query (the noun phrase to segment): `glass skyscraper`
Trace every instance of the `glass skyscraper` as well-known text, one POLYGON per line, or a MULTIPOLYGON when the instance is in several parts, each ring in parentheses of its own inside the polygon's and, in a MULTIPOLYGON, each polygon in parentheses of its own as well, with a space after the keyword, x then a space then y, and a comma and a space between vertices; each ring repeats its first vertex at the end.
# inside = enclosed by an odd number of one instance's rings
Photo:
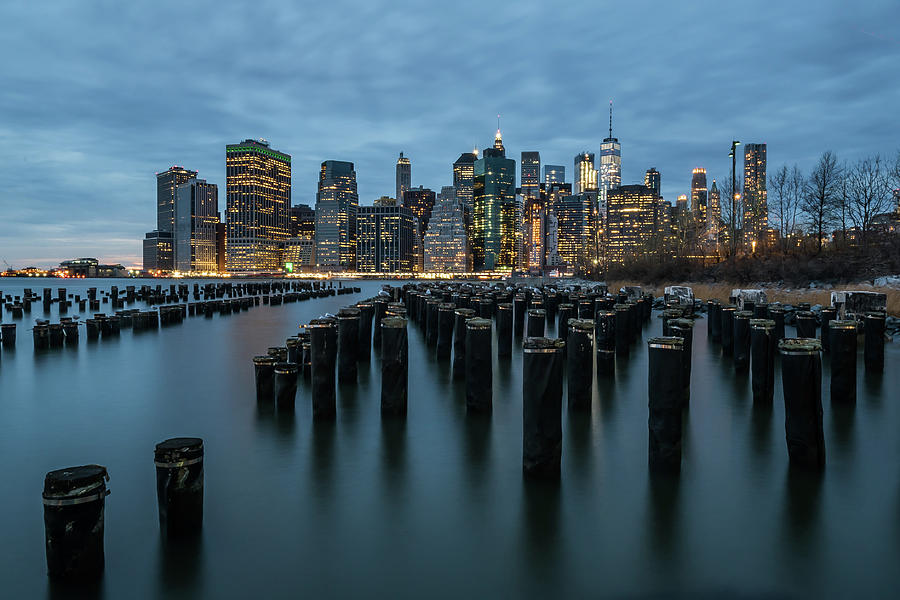
POLYGON ((501 135, 498 128, 493 147, 485 149, 483 156, 474 162, 474 211, 472 245, 475 270, 500 270, 511 269, 516 266, 516 255, 519 215, 517 208, 515 177, 515 161, 506 157, 501 135))
POLYGON ((573 193, 578 194, 586 192, 598 190, 597 171, 595 168, 595 157, 593 153, 583 152, 575 156, 574 161, 574 172, 573 193))
POLYGON ((411 188, 411 162, 401 151, 396 166, 396 198, 398 202, 402 200, 403 196, 403 193, 411 188))
POLYGON ((252 271, 277 271, 283 269, 283 244, 290 234, 289 212, 291 204, 291 157, 284 153, 271 149, 267 140, 249 140, 226 146, 227 247, 227 267, 229 271, 245 272, 252 271))
POLYGON ((540 156, 539 152, 533 151, 526 151, 521 153, 520 176, 521 181, 520 183, 522 195, 529 198, 537 198, 540 194, 540 156))
POLYGON ((657 236, 657 223, 656 212, 659 201, 657 196, 651 188, 643 185, 626 185, 610 190, 608 197, 607 234, 607 258, 613 262, 626 262, 630 259, 646 255, 652 251, 651 243, 657 236))
POLYGON ((546 186, 556 183, 559 184, 565 183, 565 167, 561 165, 548 165, 550 164, 544 166, 543 171, 543 179, 546 186))
POLYGON ((316 201, 316 211, 315 250, 317 267, 321 270, 333 271, 356 270, 358 194, 355 169, 352 162, 328 160, 321 164, 316 201))
POLYGON ((218 187, 201 179, 192 179, 176 187, 175 206, 174 253, 175 269, 182 272, 216 272, 218 268, 217 262, 216 229, 218 222, 218 187))
POLYGON ((372 206, 359 206, 357 222, 357 271, 382 273, 397 272, 413 272, 414 225, 415 218, 409 207, 401 206, 395 201, 391 202, 381 201, 372 206))
POLYGON ((661 173, 654 167, 652 167, 645 172, 644 185, 654 191, 657 197, 661 197, 661 173))
POLYGON ((691 206, 699 231, 703 231, 707 229, 708 225, 707 218, 708 194, 706 174, 706 170, 700 167, 693 169, 691 187, 691 206))
POLYGON ((743 217, 743 224, 744 242, 750 247, 765 240, 766 231, 768 224, 766 174, 767 152, 765 143, 750 143, 745 146, 744 155, 743 217))
POLYGON ((621 146, 617 138, 612 136, 612 102, 610 102, 609 136, 602 141, 600 155, 600 191, 599 198, 601 215, 605 218, 607 214, 607 196, 609 191, 621 185, 621 146))
POLYGON ((172 166, 168 170, 156 174, 157 182, 157 231, 173 232, 175 221, 175 195, 177 186, 197 177, 197 171, 189 170, 179 166, 172 166))

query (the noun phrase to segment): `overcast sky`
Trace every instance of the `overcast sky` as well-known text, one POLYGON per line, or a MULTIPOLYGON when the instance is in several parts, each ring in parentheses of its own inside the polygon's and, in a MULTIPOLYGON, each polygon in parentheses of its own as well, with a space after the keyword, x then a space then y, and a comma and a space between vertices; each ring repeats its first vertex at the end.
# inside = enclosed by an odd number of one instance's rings
POLYGON ((177 163, 220 185, 219 209, 224 211, 224 146, 248 138, 264 138, 293 157, 293 202, 314 204, 318 166, 325 159, 350 160, 356 164, 361 204, 394 193, 394 166, 400 150, 412 159, 412 183, 436 189, 451 183, 451 164, 461 152, 491 145, 499 112, 508 155, 518 160, 522 150, 539 150, 543 163, 565 164, 569 180, 576 152, 597 151, 607 132, 608 101, 615 102, 614 133, 622 143, 623 183, 638 183, 651 165, 661 170, 663 194, 670 199, 689 190, 692 167, 706 166, 711 181, 730 170, 729 140, 768 143, 769 168, 796 161, 805 171, 826 148, 849 160, 875 152, 893 155, 900 147, 900 4, 899 0, 752 2, 575 1, 453 2, 220 2, 4 1, 0 7, 0 257, 15 266, 49 266, 75 256, 96 256, 102 261, 140 264, 142 234, 155 228, 155 173, 177 163))

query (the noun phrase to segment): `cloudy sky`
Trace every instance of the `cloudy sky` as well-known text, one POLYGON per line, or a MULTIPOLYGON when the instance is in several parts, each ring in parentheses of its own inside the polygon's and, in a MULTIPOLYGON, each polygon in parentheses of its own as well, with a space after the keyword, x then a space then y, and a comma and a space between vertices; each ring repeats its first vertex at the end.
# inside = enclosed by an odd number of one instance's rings
POLYGON ((222 2, 4 1, 0 9, 0 257, 17 267, 54 264, 74 256, 95 256, 104 261, 140 264, 142 234, 155 228, 155 173, 179 163, 224 188, 224 146, 248 138, 264 138, 293 157, 293 202, 314 204, 318 164, 328 158, 355 162, 362 204, 394 191, 394 166, 399 150, 411 158, 413 184, 436 188, 451 183, 451 164, 461 152, 491 144, 499 112, 507 151, 517 160, 522 150, 539 150, 544 163, 564 164, 570 172, 577 151, 596 151, 606 134, 608 101, 615 100, 614 133, 622 143, 624 183, 639 182, 650 165, 660 169, 666 198, 688 191, 692 167, 705 166, 711 179, 726 174, 730 139, 768 143, 769 166, 798 163, 805 171, 825 148, 844 158, 897 151, 900 102, 900 3, 896 0, 754 2, 629 0, 476 2, 284 1, 222 2))

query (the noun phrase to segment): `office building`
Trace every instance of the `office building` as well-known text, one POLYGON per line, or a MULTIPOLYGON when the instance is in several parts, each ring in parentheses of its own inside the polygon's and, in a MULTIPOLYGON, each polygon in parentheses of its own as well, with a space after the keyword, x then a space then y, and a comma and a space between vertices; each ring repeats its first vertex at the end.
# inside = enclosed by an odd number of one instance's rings
POLYGON ((720 190, 719 192, 715 178, 710 188, 708 196, 708 204, 707 219, 708 223, 707 230, 707 238, 709 243, 712 247, 717 248, 719 244, 719 238, 722 230, 721 203, 720 190))
POLYGON ((221 221, 221 214, 217 215, 216 232, 216 255, 217 273, 225 273, 227 270, 227 227, 225 222, 221 221))
POLYGON ((537 198, 540 194, 540 156, 539 152, 533 151, 526 151, 521 153, 520 176, 520 184, 521 194, 527 198, 537 198))
POLYGON ((419 235, 421 237, 427 229, 436 198, 435 192, 430 189, 419 186, 405 191, 402 198, 402 205, 409 208, 418 219, 420 228, 419 235))
POLYGON ((558 242, 559 222, 552 205, 547 205, 551 208, 546 209, 546 216, 545 257, 545 265, 548 267, 557 267, 562 266, 563 262, 558 252, 558 242))
POLYGON ((266 140, 249 140, 226 146, 227 269, 233 272, 274 272, 282 269, 283 243, 289 235, 289 211, 291 204, 291 156, 270 148, 266 140))
POLYGON ((411 162, 401 151, 396 166, 396 199, 403 199, 403 193, 411 188, 411 162))
POLYGON ((472 259, 467 238, 464 219, 464 206, 456 197, 453 187, 443 187, 440 197, 432 212, 423 242, 424 252, 424 271, 430 273, 472 272, 472 259))
POLYGON ((357 253, 358 271, 363 272, 389 273, 398 272, 409 273, 413 271, 414 262, 415 228, 415 216, 409 207, 399 205, 392 199, 382 199, 379 203, 373 206, 359 206, 357 222, 357 253))
POLYGON ((308 239, 314 239, 315 235, 315 210, 307 204, 299 204, 291 207, 290 212, 290 233, 291 237, 298 237, 308 239))
POLYGON ((173 234, 168 231, 162 231, 154 230, 154 231, 146 233, 143 242, 143 270, 148 271, 159 271, 168 272, 174 270, 173 234))
POLYGON ((645 172, 644 183, 645 186, 651 189, 658 198, 662 197, 661 190, 661 173, 654 167, 652 167, 645 172))
POLYGON ((543 178, 545 185, 558 184, 565 183, 565 167, 561 165, 545 165, 543 171, 543 178))
POLYGON ((574 161, 574 171, 573 194, 580 194, 585 192, 598 190, 597 171, 594 164, 594 153, 582 152, 575 156, 574 161))
POLYGON ((285 242, 284 259, 284 269, 286 273, 312 272, 315 268, 315 239, 310 237, 291 237, 285 242))
POLYGON ((656 236, 657 219, 656 214, 659 200, 652 189, 643 185, 625 185, 610 190, 607 199, 607 257, 612 262, 624 262, 647 255, 653 250, 653 241, 656 236))
POLYGON ((217 272, 218 266, 216 240, 216 227, 218 223, 218 189, 216 184, 211 184, 202 179, 192 179, 176 186, 175 205, 175 225, 173 235, 174 259, 175 270, 182 272, 202 272, 206 273, 217 272))
POLYGON ((691 208, 699 231, 705 231, 708 227, 707 212, 708 214, 708 195, 706 174, 706 170, 700 167, 693 169, 691 185, 691 208))
POLYGON ((557 220, 557 251, 562 262, 573 269, 588 270, 595 257, 593 250, 594 246, 593 215, 592 204, 597 196, 589 194, 574 194, 560 197, 553 205, 553 211, 557 220))
POLYGON ((474 205, 472 246, 475 270, 502 270, 511 269, 516 266, 517 227, 519 220, 519 212, 517 208, 515 177, 515 160, 506 158, 500 130, 498 129, 493 147, 485 149, 481 158, 474 162, 474 184, 473 199, 474 205))
POLYGON ((357 234, 357 213, 359 207, 355 169, 352 162, 327 160, 321 164, 316 201, 315 243, 316 264, 318 269, 325 271, 356 270, 357 234))
POLYGON ((197 172, 178 166, 172 166, 168 170, 156 174, 157 182, 157 231, 173 232, 175 224, 175 195, 177 186, 197 177, 197 172))
POLYGON ((545 241, 546 237, 546 218, 545 203, 543 199, 539 198, 525 197, 523 209, 523 262, 522 267, 527 270, 535 270, 539 271, 544 268, 547 250, 545 241))
POLYGON ((609 135, 601 142, 600 161, 599 203, 601 214, 605 219, 607 212, 607 196, 609 191, 621 185, 621 146, 617 138, 612 136, 612 102, 610 102, 609 135))
POLYGON ((766 143, 750 143, 745 146, 744 155, 743 219, 742 229, 744 236, 744 243, 748 246, 748 250, 755 250, 756 243, 765 241, 765 233, 768 227, 767 189, 766 184, 766 143))
POLYGON ((462 153, 453 165, 453 187, 455 188, 457 198, 463 205, 467 206, 471 209, 473 205, 474 171, 474 164, 477 159, 477 151, 462 153))

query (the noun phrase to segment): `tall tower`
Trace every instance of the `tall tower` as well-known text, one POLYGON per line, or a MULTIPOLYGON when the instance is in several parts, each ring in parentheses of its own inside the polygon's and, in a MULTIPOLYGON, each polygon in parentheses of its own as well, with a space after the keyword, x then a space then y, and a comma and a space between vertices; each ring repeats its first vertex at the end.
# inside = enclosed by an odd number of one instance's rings
POLYGON ((621 185, 621 146, 617 138, 614 138, 612 134, 612 101, 610 101, 609 110, 609 133, 608 137, 604 139, 601 145, 600 160, 600 209, 602 216, 606 217, 607 205, 607 193, 611 190, 621 185))
POLYGON ((500 130, 498 128, 493 147, 485 149, 481 158, 474 162, 474 183, 473 198, 474 210, 472 244, 475 270, 511 269, 515 267, 518 223, 515 177, 515 161, 506 157, 500 130))
POLYGON ((550 164, 544 166, 544 184, 548 187, 553 184, 561 184, 565 182, 565 167, 561 165, 548 165, 550 164))
POLYGON ((217 272, 216 227, 218 223, 218 189, 216 184, 211 184, 202 179, 195 178, 176 186, 175 217, 175 226, 173 234, 173 245, 175 269, 182 272, 217 272))
POLYGON ((575 156, 574 161, 574 179, 573 190, 575 194, 579 194, 598 190, 597 173, 594 164, 594 153, 582 152, 575 156))
POLYGON ((477 159, 477 150, 475 151, 462 153, 458 159, 453 163, 453 187, 455 188, 457 200, 470 209, 472 208, 474 177, 474 164, 477 159))
POLYGON ((657 198, 661 197, 661 173, 654 167, 652 167, 645 172, 644 185, 653 191, 657 198))
POLYGON ((321 164, 316 201, 316 263, 321 270, 352 270, 356 268, 357 228, 358 198, 356 177, 353 162, 327 160, 321 164))
POLYGON ((175 218, 175 195, 177 186, 197 177, 197 171, 189 170, 179 166, 172 166, 168 170, 156 174, 157 182, 157 231, 174 232, 175 218))
POLYGON ((246 140, 240 143, 226 146, 227 247, 227 267, 229 271, 275 271, 283 268, 281 244, 288 238, 290 231, 289 211, 291 206, 291 156, 272 149, 266 140, 246 140))
POLYGON ((743 224, 744 242, 750 247, 763 241, 768 224, 766 177, 766 143, 750 143, 745 146, 744 157, 743 217, 743 224))
POLYGON ((708 198, 708 224, 707 235, 711 246, 718 248, 719 238, 721 218, 721 200, 720 193, 717 187, 716 180, 714 179, 710 188, 708 198))
POLYGON ((537 198, 540 194, 540 154, 536 151, 526 151, 521 153, 520 175, 521 183, 520 182, 522 196, 532 198, 537 198))
POLYGON ((403 192, 410 189, 411 185, 411 163, 409 159, 403 156, 405 155, 401 151, 396 166, 396 198, 398 202, 402 202, 403 192))
POLYGON ((706 170, 700 167, 693 169, 691 187, 691 208, 700 231, 704 231, 707 227, 707 211, 708 195, 706 174, 706 170))

